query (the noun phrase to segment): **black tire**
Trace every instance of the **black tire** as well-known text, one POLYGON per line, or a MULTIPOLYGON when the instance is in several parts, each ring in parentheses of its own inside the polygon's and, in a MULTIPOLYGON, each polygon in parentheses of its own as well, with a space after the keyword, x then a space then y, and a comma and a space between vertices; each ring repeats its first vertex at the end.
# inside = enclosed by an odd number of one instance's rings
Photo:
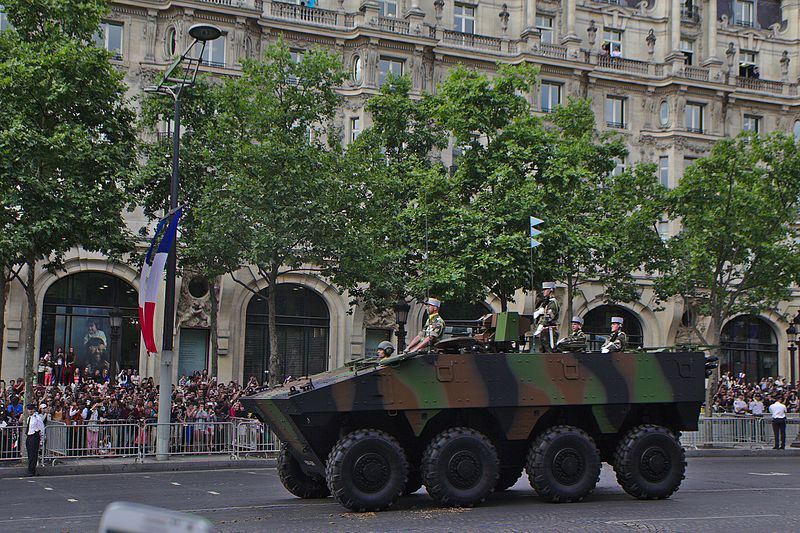
POLYGON ((329 454, 326 470, 327 483, 331 493, 344 507, 357 512, 384 510, 394 504, 406 486, 409 466, 404 452, 397 440, 385 432, 373 429, 360 429, 341 438, 329 454))
POLYGON ((581 429, 570 426, 556 426, 548 429, 538 436, 531 446, 527 459, 526 467, 530 483, 543 500, 556 503, 565 503, 581 501, 593 491, 599 479, 601 466, 599 451, 591 437, 581 429))
POLYGON ((495 486, 495 492, 502 492, 514 486, 523 473, 523 466, 516 466, 514 467, 502 467, 500 468, 497 482, 495 486))
POLYGON ((422 479, 430 496, 441 504, 452 506, 469 507, 484 501, 494 490, 498 478, 499 464, 497 453, 495 448, 489 439, 479 432, 469 428, 461 427, 446 430, 435 437, 425 450, 422 461, 422 479))
POLYGON ((330 492, 327 486, 325 479, 320 476, 310 476, 302 471, 298 462, 290 453, 288 445, 284 444, 281 448, 277 460, 277 469, 280 481, 287 490, 292 494, 303 499, 324 498, 330 496, 330 492))
POLYGON ((614 456, 614 467, 619 485, 629 494, 639 499, 666 499, 676 491, 685 477, 685 453, 677 437, 667 428, 654 425, 643 425, 632 429, 623 437, 617 446, 614 456))

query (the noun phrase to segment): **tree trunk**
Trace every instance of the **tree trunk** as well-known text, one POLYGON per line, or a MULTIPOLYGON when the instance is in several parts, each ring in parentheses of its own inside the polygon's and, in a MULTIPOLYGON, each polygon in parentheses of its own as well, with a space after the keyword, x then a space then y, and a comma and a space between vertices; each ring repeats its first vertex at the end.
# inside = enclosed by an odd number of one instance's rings
POLYGON ((508 298, 504 294, 500 294, 499 296, 501 305, 501 312, 507 312, 508 304, 508 298))
MULTIPOLYGON (((722 353, 719 345, 721 334, 720 326, 723 321, 717 317, 711 317, 704 337, 707 344, 714 346, 709 350, 711 355, 720 358, 720 364, 722 353)), ((713 405, 720 379, 720 368, 719 364, 712 372, 711 376, 707 380, 705 411, 705 417, 709 418, 713 417, 713 405)), ((709 447, 713 442, 713 425, 709 423, 704 426, 703 436, 705 444, 709 447)))
POLYGON ((268 329, 270 349, 269 366, 269 386, 271 387, 280 384, 282 379, 280 354, 278 352, 278 343, 276 319, 276 289, 278 273, 277 268, 273 268, 269 275, 267 290, 268 316, 268 329))
POLYGON ((26 261, 27 269, 28 269, 25 290, 28 310, 25 349, 25 362, 24 366, 25 386, 25 404, 34 402, 33 391, 33 379, 36 368, 34 365, 35 361, 35 336, 37 324, 36 318, 37 314, 35 288, 35 276, 36 260, 30 256, 26 261))
POLYGON ((209 325, 210 327, 210 373, 212 377, 218 377, 218 324, 219 304, 217 294, 217 283, 222 281, 220 277, 209 280, 210 288, 210 304, 211 304, 209 325))
POLYGON ((573 303, 575 287, 574 286, 574 278, 572 274, 567 274, 567 303, 566 307, 567 311, 566 320, 571 321, 573 314, 573 303))
POLYGON ((5 318, 5 311, 8 293, 8 286, 10 285, 10 281, 6 274, 7 269, 4 265, 0 271, 0 380, 2 377, 2 366, 3 358, 4 340, 5 318))

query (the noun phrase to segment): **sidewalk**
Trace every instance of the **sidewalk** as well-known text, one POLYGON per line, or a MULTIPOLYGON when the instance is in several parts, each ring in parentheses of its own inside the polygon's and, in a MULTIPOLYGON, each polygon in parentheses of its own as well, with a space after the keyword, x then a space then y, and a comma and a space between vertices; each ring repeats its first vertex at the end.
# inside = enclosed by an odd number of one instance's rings
MULTIPOLYGON (((137 462, 130 458, 101 458, 71 459, 60 461, 54 466, 47 465, 37 467, 37 474, 41 476, 50 476, 92 474, 109 474, 133 472, 159 472, 257 468, 274 467, 276 463, 274 458, 254 458, 232 459, 227 455, 220 456, 189 456, 171 457, 166 461, 158 461, 153 458, 147 458, 143 461, 137 462)), ((0 466, 0 479, 23 477, 27 475, 27 465, 21 462, 2 462, 0 466)))
MULTIPOLYGON (((272 457, 232 459, 228 456, 182 456, 170 458, 166 461, 157 461, 150 457, 141 462, 135 462, 129 458, 94 458, 65 460, 53 466, 38 467, 37 472, 42 476, 47 476, 91 474, 108 474, 134 472, 167 472, 226 469, 271 468, 275 467, 276 461, 272 457)), ((686 449, 686 456, 690 458, 703 457, 783 457, 800 458, 800 448, 787 448, 783 450, 732 448, 710 448, 708 449, 686 449)), ((27 474, 26 467, 20 462, 0 463, 0 479, 22 477, 27 474)))

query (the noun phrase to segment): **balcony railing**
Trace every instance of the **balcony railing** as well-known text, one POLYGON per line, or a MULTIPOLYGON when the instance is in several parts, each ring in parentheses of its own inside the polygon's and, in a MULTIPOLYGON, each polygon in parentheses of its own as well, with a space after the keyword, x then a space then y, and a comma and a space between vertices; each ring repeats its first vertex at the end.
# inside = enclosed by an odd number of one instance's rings
POLYGON ((284 19, 297 20, 307 23, 329 26, 345 26, 352 25, 352 18, 347 17, 344 13, 331 10, 316 8, 309 8, 305 6, 280 2, 272 2, 270 13, 272 17, 284 19))
POLYGON ((610 128, 619 129, 625 129, 626 126, 624 122, 623 122, 606 121, 606 126, 610 128))
POLYGON ((552 44, 540 43, 534 53, 541 56, 549 57, 559 59, 567 59, 567 48, 563 46, 557 45, 552 44))
POLYGON ((395 33, 406 34, 410 34, 410 24, 408 21, 391 17, 383 17, 379 16, 372 19, 371 24, 383 31, 395 33))
POLYGON ((701 127, 686 127, 686 131, 690 133, 703 134, 705 130, 701 127))
POLYGON ((754 26, 754 24, 753 20, 739 19, 735 19, 734 21, 734 25, 736 26, 743 27, 747 27, 749 28, 754 26))
POLYGON ((681 77, 688 79, 702 81, 709 81, 710 73, 708 68, 687 65, 680 70, 678 74, 681 77))
POLYGON ((648 63, 643 61, 622 58, 605 55, 598 56, 598 66, 602 68, 621 71, 636 74, 640 74, 644 75, 648 74, 648 63))
POLYGON ((447 44, 463 47, 492 51, 501 51, 502 47, 502 39, 498 38, 449 30, 442 30, 441 41, 447 44))
POLYGON ((736 83, 737 88, 754 91, 763 92, 769 92, 775 94, 783 94, 783 83, 779 81, 765 80, 765 79, 737 76, 736 83))
POLYGON ((244 9, 248 9, 260 12, 263 8, 263 0, 198 0, 200 2, 229 7, 236 7, 244 9))
POLYGON ((223 61, 215 61, 211 60, 201 59, 201 65, 219 68, 224 68, 225 66, 225 62, 223 61))

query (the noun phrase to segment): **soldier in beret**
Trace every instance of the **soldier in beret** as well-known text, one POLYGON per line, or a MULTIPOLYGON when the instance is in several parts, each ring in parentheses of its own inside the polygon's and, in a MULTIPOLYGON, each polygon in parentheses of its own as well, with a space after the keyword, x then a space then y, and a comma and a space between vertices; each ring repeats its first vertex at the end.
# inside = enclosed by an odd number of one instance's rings
POLYGON ((586 351, 587 345, 587 340, 582 328, 584 322, 582 318, 577 316, 574 316, 571 321, 571 327, 572 333, 557 343, 557 350, 561 352, 581 352, 586 351))
POLYGON ((429 298, 424 302, 428 307, 428 319, 423 329, 412 341, 405 352, 410 353, 418 352, 426 348, 431 348, 444 332, 445 323, 439 314, 439 309, 441 305, 441 301, 435 298, 429 298))
POLYGON ((625 350, 627 347, 627 337, 624 331, 622 331, 622 326, 624 321, 622 317, 611 317, 611 330, 613 331, 601 348, 602 353, 620 352, 625 350))

